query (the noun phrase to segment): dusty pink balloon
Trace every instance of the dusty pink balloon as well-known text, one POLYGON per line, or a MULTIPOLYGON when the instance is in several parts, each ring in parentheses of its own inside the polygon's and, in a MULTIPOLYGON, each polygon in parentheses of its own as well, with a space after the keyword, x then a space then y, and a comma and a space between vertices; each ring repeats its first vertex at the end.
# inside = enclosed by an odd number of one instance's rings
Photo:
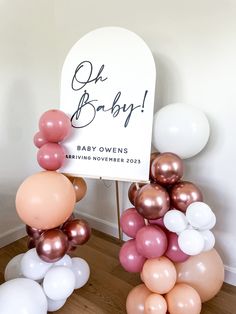
POLYGON ((178 236, 176 233, 168 232, 167 234, 168 244, 167 251, 166 249, 165 256, 167 257, 173 262, 185 262, 189 257, 189 255, 188 255, 181 251, 181 250, 178 244, 178 236))
POLYGON ((145 261, 146 261, 146 258, 141 255, 137 252, 135 241, 136 240, 130 240, 128 241, 122 245, 121 250, 120 248, 119 259, 121 264, 126 271, 133 273, 139 272, 141 271, 145 261))
POLYGON ((39 148, 48 142, 44 137, 42 133, 39 131, 34 135, 33 142, 34 140, 34 145, 38 148, 39 148))
POLYGON ((136 236, 136 247, 139 254, 142 255, 147 258, 156 258, 162 256, 165 252, 167 248, 167 238, 165 233, 160 227, 156 226, 146 226, 141 228, 138 232, 136 236))
POLYGON ((65 159, 65 152, 61 145, 60 145, 56 143, 45 143, 38 151, 37 156, 37 160, 40 166, 46 170, 54 171, 57 170, 62 167, 63 164, 65 159))
POLYGON ((47 111, 41 116, 41 117, 39 121, 39 129, 46 140, 50 142, 60 142, 64 140, 69 134, 71 130, 71 123, 69 118, 63 111, 55 109, 47 111))
POLYGON ((128 236, 132 238, 135 238, 137 233, 145 224, 144 218, 137 212, 135 208, 129 208, 122 213, 120 220, 121 227, 123 232, 128 236))

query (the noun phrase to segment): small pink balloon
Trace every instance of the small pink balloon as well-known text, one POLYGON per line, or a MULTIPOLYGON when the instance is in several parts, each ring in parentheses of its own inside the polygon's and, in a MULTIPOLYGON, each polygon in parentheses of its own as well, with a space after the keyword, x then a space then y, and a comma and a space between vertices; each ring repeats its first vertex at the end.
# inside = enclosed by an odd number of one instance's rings
POLYGON ((71 123, 69 117, 62 111, 55 109, 47 111, 41 116, 41 117, 39 121, 39 129, 43 135, 45 139, 49 142, 60 142, 64 140, 69 134, 71 129, 71 123))
POLYGON ((135 208, 129 208, 122 213, 120 220, 122 231, 128 236, 132 238, 135 238, 138 231, 139 230, 144 226, 145 226, 145 222, 143 217, 137 212, 135 208))
POLYGON ((163 217, 160 217, 162 218, 152 220, 148 220, 148 223, 151 225, 156 225, 162 228, 163 229, 167 230, 165 226, 163 221, 163 217))
POLYGON ((123 244, 123 245, 120 250, 119 257, 120 262, 124 269, 128 272, 134 273, 139 272, 141 271, 144 264, 146 260, 146 258, 141 255, 137 252, 135 241, 135 240, 132 239, 123 244))
POLYGON ((64 150, 59 144, 55 143, 45 143, 38 151, 37 156, 37 160, 40 166, 46 170, 54 171, 58 169, 63 165, 65 158, 65 152, 64 150))
POLYGON ((190 257, 182 251, 181 250, 178 244, 178 235, 175 233, 169 232, 167 233, 168 245, 166 253, 165 251, 165 256, 169 258, 172 262, 184 262, 190 257))
POLYGON ((35 135, 33 141, 34 141, 34 145, 38 148, 39 148, 48 142, 44 137, 40 131, 38 131, 35 135))
POLYGON ((145 226, 140 229, 137 233, 136 238, 136 247, 139 254, 142 255, 147 258, 154 258, 161 257, 165 252, 167 248, 167 238, 165 233, 160 227, 156 226, 145 226))

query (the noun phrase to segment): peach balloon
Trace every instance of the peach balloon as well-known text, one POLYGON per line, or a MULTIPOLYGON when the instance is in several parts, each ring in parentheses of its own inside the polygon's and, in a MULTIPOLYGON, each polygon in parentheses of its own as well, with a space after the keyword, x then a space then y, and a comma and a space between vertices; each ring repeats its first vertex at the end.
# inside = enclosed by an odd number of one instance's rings
POLYGON ((215 249, 210 250, 195 256, 191 256, 186 262, 176 264, 177 276, 177 282, 181 283, 185 283, 193 287, 197 291, 201 298, 201 302, 206 302, 215 296, 220 290, 224 280, 224 266, 220 256, 215 249))
POLYGON ((155 293, 162 294, 164 294, 170 291, 174 286, 176 282, 176 270, 174 265, 168 258, 164 257, 159 257, 161 258, 148 259, 144 264, 142 271, 142 279, 149 290, 150 290, 155 293))
POLYGON ((73 186, 69 180, 62 174, 52 171, 44 171, 35 174, 27 178, 20 186, 16 195, 16 209, 19 216, 25 224, 37 229, 49 229, 54 228, 65 222, 70 216, 73 210, 75 203, 75 194, 73 186))
POLYGON ((176 284, 174 288, 165 296, 167 302, 169 314, 200 314, 201 312, 201 308, 202 306, 200 297, 196 290, 190 286, 185 284, 176 284))
POLYGON ((159 294, 158 294, 152 293, 154 294, 149 295, 146 300, 145 303, 145 314, 166 314, 167 310, 167 304, 164 298, 164 297, 159 294))
POLYGON ((79 202, 85 195, 87 191, 87 185, 84 179, 80 177, 77 177, 75 178, 71 181, 73 185, 75 191, 76 197, 76 202, 79 202))
POLYGON ((127 314, 145 314, 145 312, 144 305, 147 298, 151 293, 144 284, 140 284, 132 289, 129 293, 126 302, 126 308, 127 314))

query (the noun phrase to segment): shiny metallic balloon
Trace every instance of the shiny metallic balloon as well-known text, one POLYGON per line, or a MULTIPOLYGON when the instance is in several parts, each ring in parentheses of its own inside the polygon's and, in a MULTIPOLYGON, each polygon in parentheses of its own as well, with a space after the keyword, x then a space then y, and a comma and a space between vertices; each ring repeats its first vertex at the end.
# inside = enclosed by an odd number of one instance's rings
POLYGON ((146 184, 140 183, 132 183, 129 188, 128 192, 128 196, 129 200, 133 206, 135 203, 135 199, 138 191, 141 187, 145 185, 146 184))
POLYGON ((27 247, 29 250, 36 247, 36 240, 34 238, 28 237, 27 242, 27 247))
POLYGON ((79 219, 75 219, 73 220, 68 222, 64 224, 62 231, 68 236, 68 239, 71 245, 81 245, 87 242, 89 239, 91 235, 91 229, 89 225, 85 220, 79 219))
POLYGON ((34 239, 37 240, 45 230, 41 229, 37 229, 28 225, 26 225, 26 231, 29 237, 34 239))
POLYGON ((84 179, 80 177, 77 177, 73 179, 72 183, 75 191, 76 197, 76 202, 78 202, 86 195, 87 189, 87 185, 84 179))
POLYGON ((144 186, 139 190, 135 199, 135 207, 137 210, 144 218, 152 220, 153 219, 157 219, 163 217, 165 213, 169 210, 170 205, 170 201, 169 196, 167 192, 164 188, 157 184, 153 183, 144 186))
POLYGON ((57 229, 52 229, 44 232, 40 237, 36 245, 36 250, 40 258, 46 262, 51 263, 53 263, 61 259, 67 252, 69 245, 68 239, 67 237, 61 230, 57 229))
POLYGON ((183 174, 183 162, 176 154, 170 153, 163 153, 159 154, 153 159, 151 167, 151 179, 159 184, 167 186, 170 185, 174 184, 180 180, 182 178, 183 174))
POLYGON ((203 201, 203 196, 200 190, 197 186, 190 182, 186 181, 181 181, 174 185, 170 191, 171 206, 183 212, 186 212, 187 207, 192 203, 198 201, 203 201))
POLYGON ((152 164, 154 160, 159 154, 159 152, 153 152, 152 154, 151 152, 150 159, 149 174, 149 179, 152 180, 151 175, 151 170, 152 164))

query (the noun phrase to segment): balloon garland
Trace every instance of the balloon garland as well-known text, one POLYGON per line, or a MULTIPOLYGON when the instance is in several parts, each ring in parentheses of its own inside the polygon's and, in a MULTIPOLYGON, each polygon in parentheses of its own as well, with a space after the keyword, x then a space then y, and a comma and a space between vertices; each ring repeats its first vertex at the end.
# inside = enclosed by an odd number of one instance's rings
POLYGON ((49 110, 42 115, 39 121, 39 130, 34 137, 34 144, 38 148, 37 159, 40 166, 45 170, 26 178, 19 188, 16 195, 16 209, 19 216, 26 225, 26 231, 28 235, 28 251, 24 254, 17 255, 7 265, 5 271, 5 283, 0 286, 0 307, 2 313, 43 314, 60 309, 74 290, 80 288, 86 284, 90 275, 90 269, 88 264, 84 259, 76 257, 72 258, 67 254, 78 246, 87 242, 91 234, 90 225, 84 220, 76 218, 73 213, 75 203, 79 201, 85 196, 87 188, 86 183, 83 178, 68 177, 55 171, 62 166, 65 160, 65 152, 61 142, 70 134, 71 124, 69 119, 65 113, 59 110, 49 110))
POLYGON ((144 184, 132 183, 127 194, 133 207, 124 211, 121 217, 121 227, 124 233, 132 239, 122 245, 119 255, 120 263, 127 272, 139 272, 143 283, 132 289, 129 294, 126 301, 126 309, 128 314, 190 314, 197 314, 201 312, 202 303, 212 299, 219 291, 224 281, 224 269, 222 260, 214 247, 215 241, 214 234, 210 231, 216 223, 215 215, 209 206, 203 202, 203 196, 201 191, 194 183, 183 180, 184 166, 182 159, 192 157, 201 151, 207 143, 209 135, 209 125, 206 116, 196 108, 182 104, 172 104, 163 108, 154 115, 153 144, 158 151, 152 154, 150 160, 150 184, 144 184))

